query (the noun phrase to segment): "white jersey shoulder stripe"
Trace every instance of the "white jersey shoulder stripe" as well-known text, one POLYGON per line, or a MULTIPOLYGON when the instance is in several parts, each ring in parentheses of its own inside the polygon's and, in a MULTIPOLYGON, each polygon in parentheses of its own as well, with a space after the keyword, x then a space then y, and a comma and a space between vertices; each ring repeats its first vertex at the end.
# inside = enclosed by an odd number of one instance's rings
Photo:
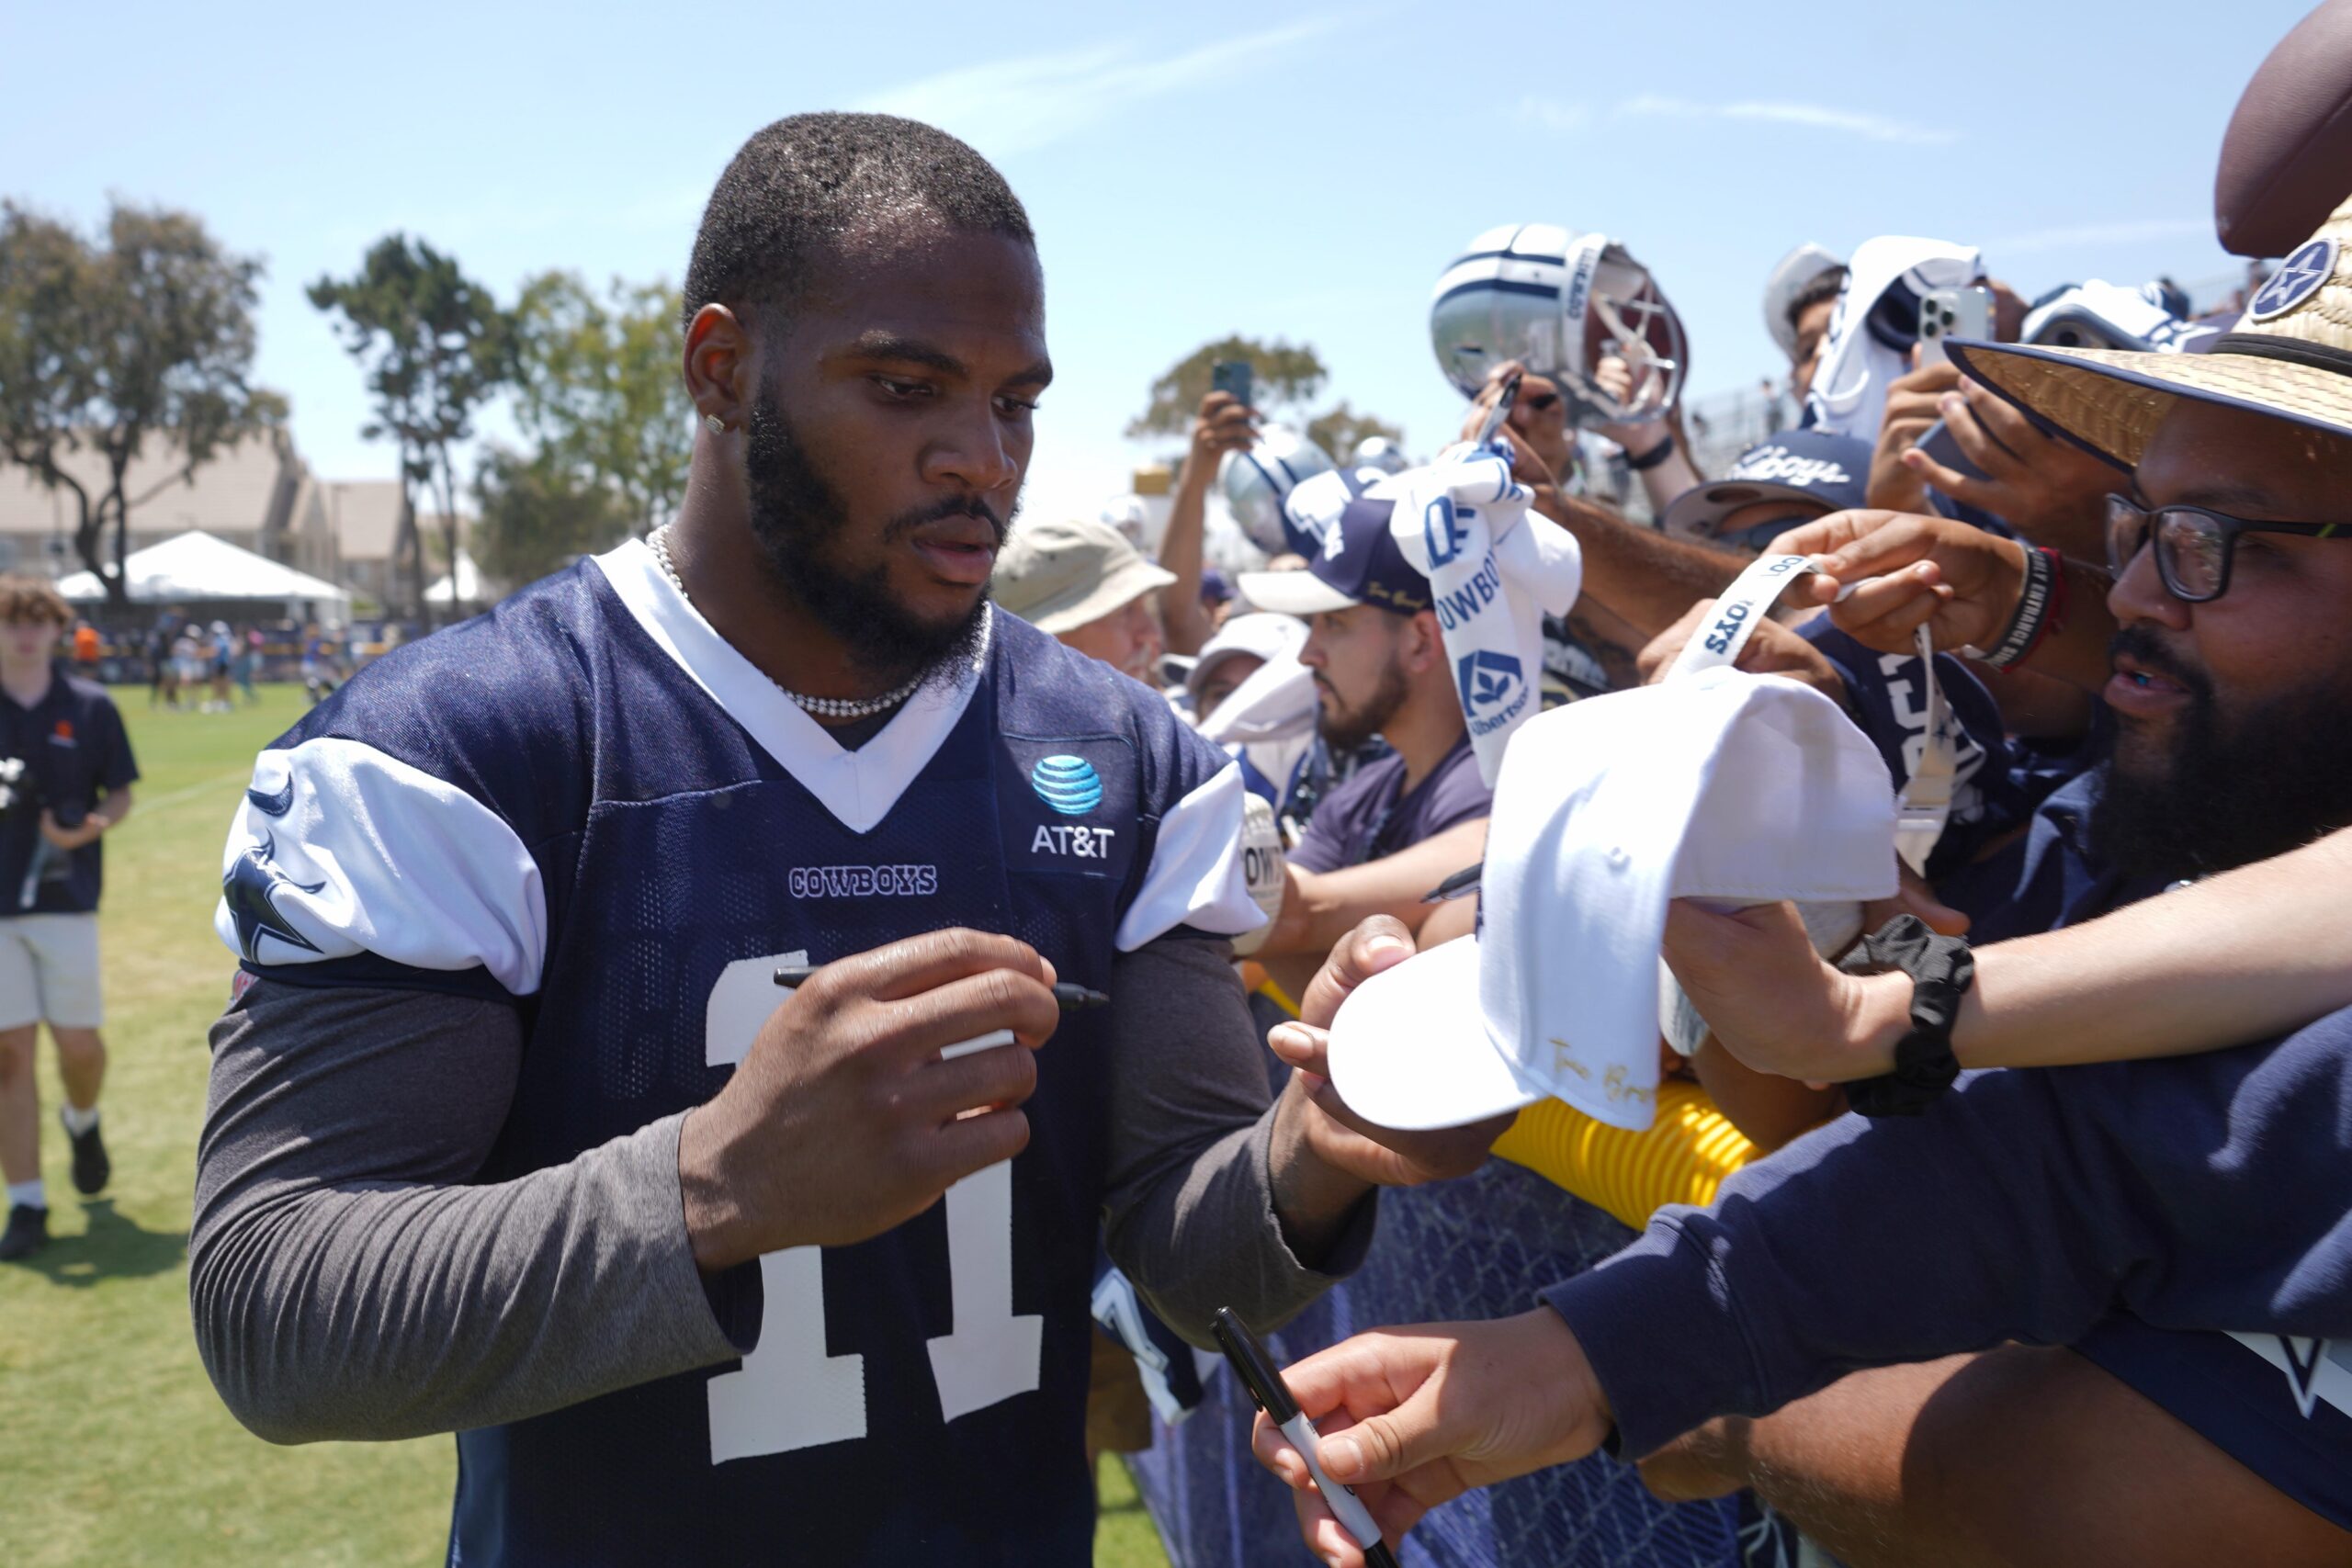
POLYGON ((760 745, 820 800, 836 819, 857 833, 868 832, 880 822, 944 742, 969 703, 989 657, 985 641, 971 665, 954 681, 929 683, 909 699, 881 732, 854 750, 846 750, 710 626, 662 571, 650 547, 633 539, 594 559, 631 615, 658 646, 760 745))
POLYGON ((1114 936, 1116 947, 1129 953, 1182 924, 1223 936, 1239 935, 1264 924, 1267 918, 1250 892, 1243 851, 1244 806, 1247 791, 1238 763, 1228 762, 1163 814, 1148 871, 1114 936))
POLYGON ((537 863, 507 822, 464 791, 358 740, 322 738, 260 754, 223 848, 223 893, 213 919, 218 935, 243 960, 264 965, 311 964, 369 954, 411 968, 447 973, 483 968, 512 995, 538 990, 547 946, 547 900, 537 863))

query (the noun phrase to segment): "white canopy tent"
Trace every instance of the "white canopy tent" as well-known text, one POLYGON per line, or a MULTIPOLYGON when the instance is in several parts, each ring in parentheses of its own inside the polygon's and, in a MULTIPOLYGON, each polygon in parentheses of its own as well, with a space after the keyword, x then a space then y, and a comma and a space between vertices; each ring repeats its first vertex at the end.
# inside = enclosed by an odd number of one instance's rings
POLYGON ((482 601, 482 585, 478 567, 469 552, 460 547, 457 554, 455 572, 444 575, 425 590, 426 603, 436 605, 479 605, 482 601))
MULTIPOLYGON (((209 613, 229 605, 248 615, 281 615, 287 620, 348 623, 351 611, 350 593, 332 583, 299 571, 201 531, 189 531, 130 554, 125 562, 125 582, 132 604, 203 608, 209 613)), ((57 590, 71 604, 100 604, 107 594, 97 575, 84 570, 59 581, 57 590)))

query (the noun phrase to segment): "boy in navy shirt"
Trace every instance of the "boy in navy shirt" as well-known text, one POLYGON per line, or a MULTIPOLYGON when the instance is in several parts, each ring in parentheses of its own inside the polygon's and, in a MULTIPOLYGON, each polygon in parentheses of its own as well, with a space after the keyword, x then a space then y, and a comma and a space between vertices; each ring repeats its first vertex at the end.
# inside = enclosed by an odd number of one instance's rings
POLYGON ((102 868, 99 838, 129 812, 137 770, 119 713, 100 684, 68 673, 56 660, 59 639, 72 619, 65 603, 45 581, 0 575, 0 1169, 7 1182, 9 1215, 0 1240, 0 1260, 20 1260, 47 1240, 47 1198, 39 1161, 39 1109, 33 1061, 40 1024, 48 1022, 67 1098, 60 1112, 73 1150, 72 1174, 76 1190, 86 1197, 103 1190, 111 1169, 98 1127, 97 1099, 104 1071, 96 919, 102 868))

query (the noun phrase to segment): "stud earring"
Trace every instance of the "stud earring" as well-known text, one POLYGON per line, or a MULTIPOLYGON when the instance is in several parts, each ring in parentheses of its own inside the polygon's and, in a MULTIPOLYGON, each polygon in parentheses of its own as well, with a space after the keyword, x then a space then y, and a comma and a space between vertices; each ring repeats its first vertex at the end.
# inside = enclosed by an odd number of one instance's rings
POLYGON ((721 417, 714 413, 707 413, 702 416, 704 423, 715 435, 727 434, 728 426, 721 417))

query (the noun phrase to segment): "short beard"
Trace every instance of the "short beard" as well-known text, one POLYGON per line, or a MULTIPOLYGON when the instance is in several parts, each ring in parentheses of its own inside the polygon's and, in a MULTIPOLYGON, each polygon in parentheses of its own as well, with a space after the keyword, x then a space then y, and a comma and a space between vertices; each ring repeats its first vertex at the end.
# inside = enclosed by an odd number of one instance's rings
MULTIPOLYGON (((747 419, 747 472, 751 532, 781 584, 801 609, 843 647, 854 666, 878 680, 894 682, 915 674, 949 675, 976 658, 985 640, 989 605, 986 590, 966 617, 945 626, 911 615, 889 591, 887 563, 854 574, 835 565, 834 558, 849 525, 846 507, 838 491, 817 469, 776 404, 772 388, 762 387, 747 419)), ((982 516, 993 526, 1000 547, 1009 527, 977 499, 952 498, 937 505, 894 518, 883 526, 879 542, 888 547, 922 525, 950 516, 982 516)))
POLYGON ((2140 773, 2123 764, 2132 737, 2122 735, 2088 823, 2093 848, 2102 860, 2130 876, 2174 879, 2214 874, 2282 854, 2352 821, 2352 718, 2347 718, 2347 693, 2312 686, 2282 694, 2265 704, 2232 713, 2225 728, 2209 680, 2171 657, 2158 638, 2138 628, 2127 628, 2113 640, 2112 649, 2179 682, 2189 694, 2169 757, 2140 773))
POLYGON ((1391 664, 1385 666, 1374 690, 1367 699, 1345 716, 1337 715, 1327 702, 1318 717, 1318 731, 1334 755, 1343 755, 1359 750, 1390 723, 1408 694, 1404 673, 1391 664))

